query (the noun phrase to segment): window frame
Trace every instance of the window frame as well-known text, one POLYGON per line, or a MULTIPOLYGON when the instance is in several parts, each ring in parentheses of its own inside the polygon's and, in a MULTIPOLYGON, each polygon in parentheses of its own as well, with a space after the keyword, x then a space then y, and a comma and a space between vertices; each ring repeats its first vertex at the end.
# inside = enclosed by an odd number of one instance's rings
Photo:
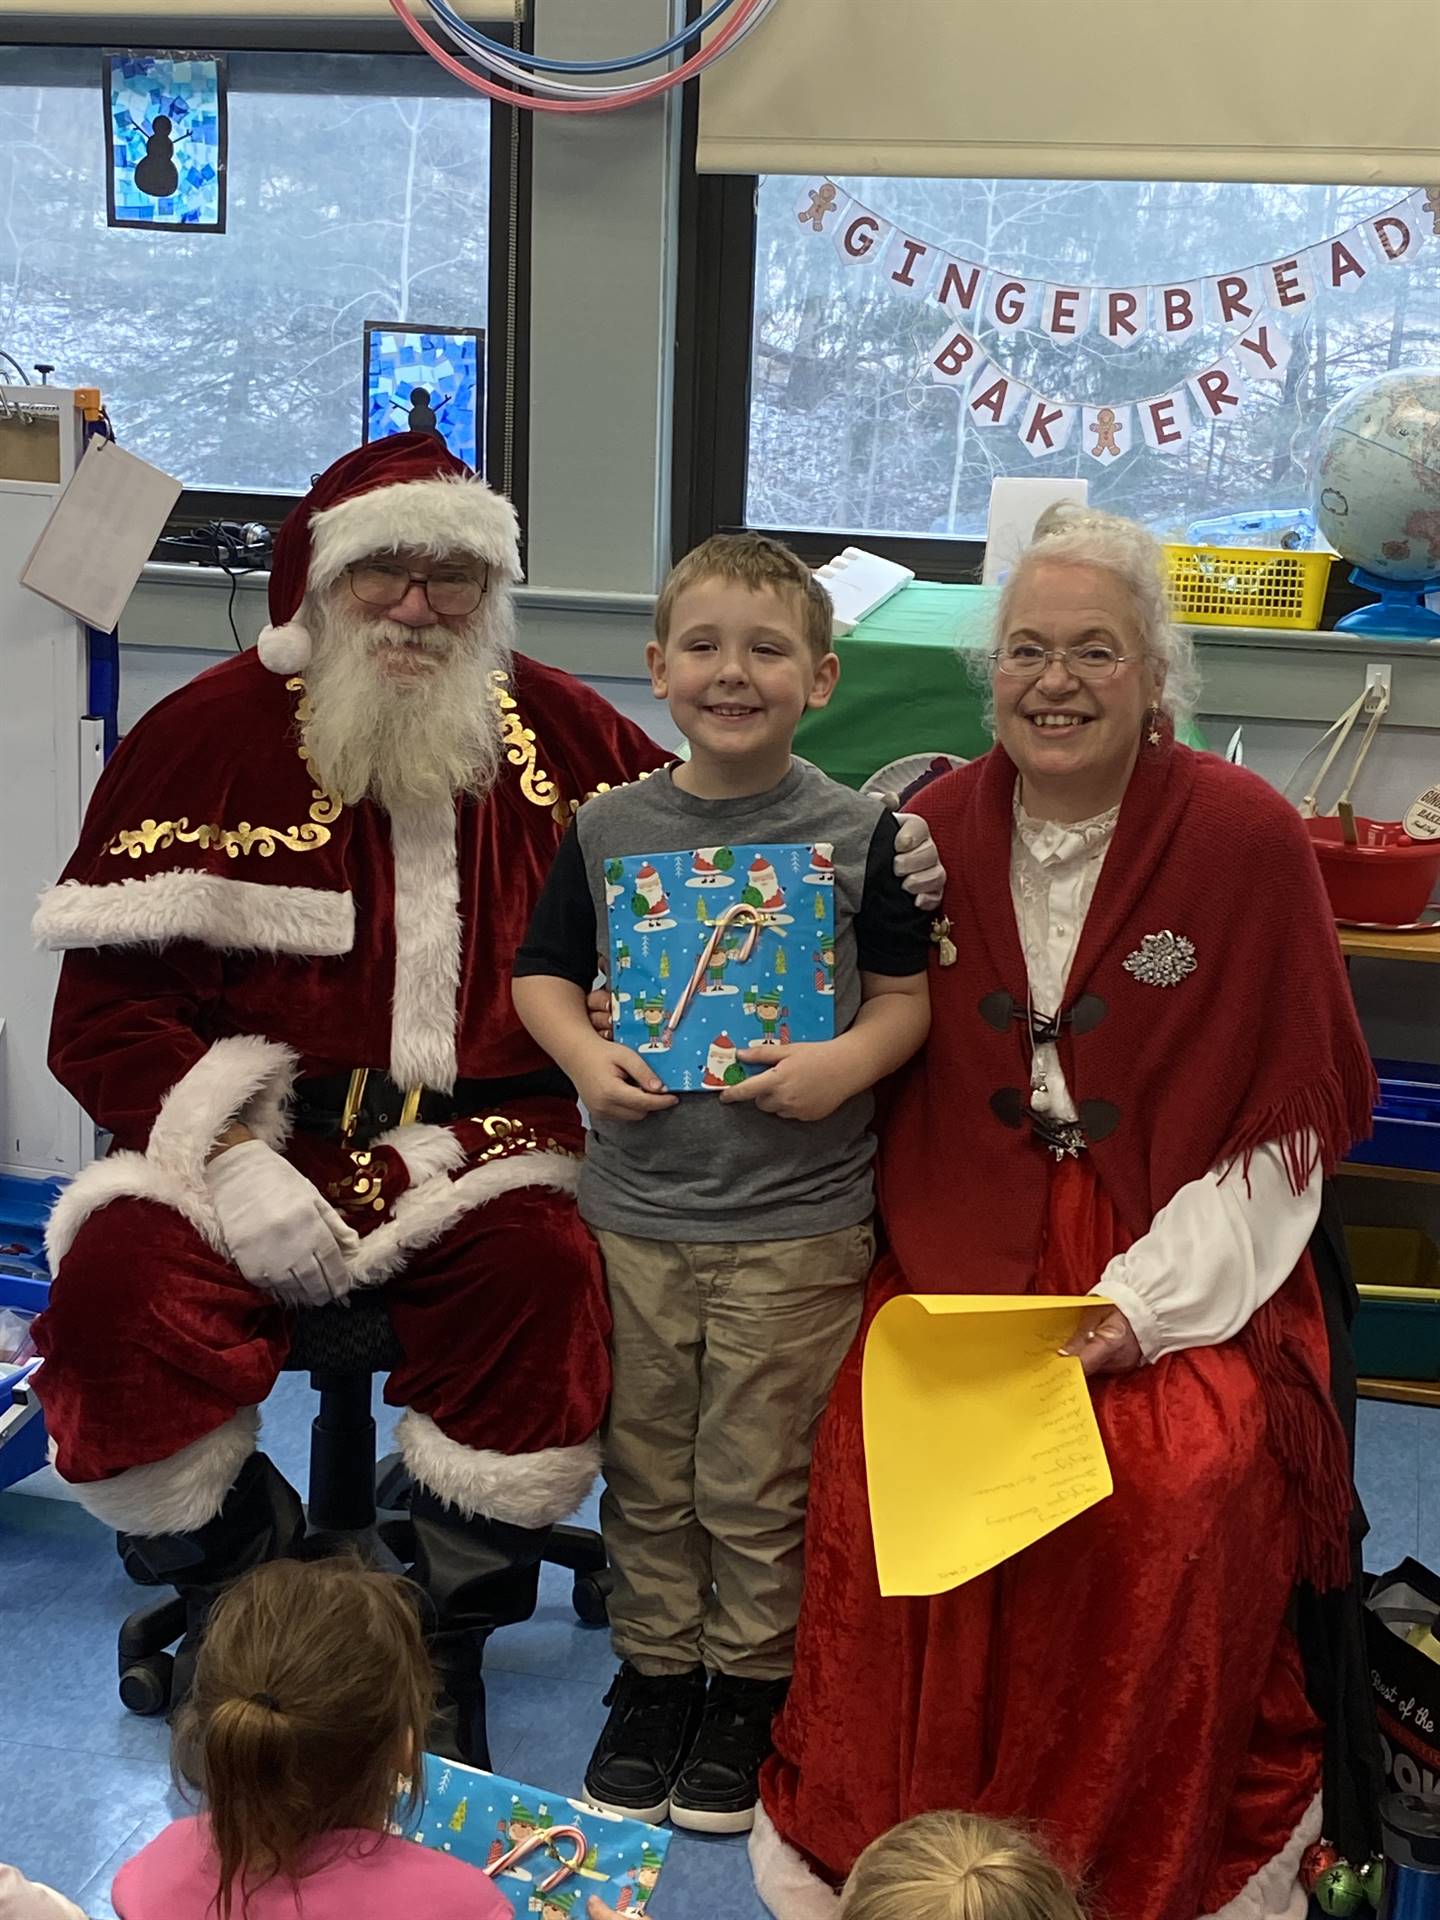
MULTIPOLYGON (((491 100, 489 120, 490 243, 487 270, 485 476, 514 503, 522 529, 527 525, 530 355, 530 275, 532 159, 531 115, 491 100)), ((258 21, 219 25, 199 14, 142 16, 127 33, 127 45, 160 49, 188 44, 218 53, 238 52, 401 55, 430 66, 430 56, 418 48, 397 22, 258 21)), ((184 487, 161 539, 187 539, 216 523, 257 523, 274 532, 304 493, 305 485, 294 492, 184 487)), ((49 21, 39 17, 0 23, 0 36, 13 45, 102 48, 115 43, 115 17, 95 16, 49 21)), ((522 51, 533 50, 533 8, 522 18, 486 18, 473 24, 500 38, 518 33, 522 51)))
MULTIPOLYGON (((672 502, 672 562, 712 533, 746 530, 763 533, 785 544, 813 569, 830 560, 846 545, 860 545, 932 582, 974 584, 982 579, 984 539, 897 535, 874 531, 760 526, 745 519, 751 398, 759 175, 700 175, 695 166, 698 108, 687 97, 683 122, 672 502)), ((1321 619, 1326 630, 1346 613, 1371 602, 1371 595, 1351 584, 1347 562, 1333 565, 1321 619)))

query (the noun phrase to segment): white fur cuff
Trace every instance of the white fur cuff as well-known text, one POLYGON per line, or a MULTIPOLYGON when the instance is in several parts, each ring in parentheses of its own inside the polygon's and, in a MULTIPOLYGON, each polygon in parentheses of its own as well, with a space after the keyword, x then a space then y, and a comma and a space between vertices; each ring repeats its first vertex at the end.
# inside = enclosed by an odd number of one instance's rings
POLYGON ((64 882, 42 893, 31 925, 36 943, 51 951, 167 945, 176 941, 193 941, 218 951, 253 951, 327 957, 350 953, 354 943, 354 902, 349 892, 271 885, 186 868, 100 885, 64 882))
POLYGON ((518 1153, 473 1168, 453 1180, 442 1173, 400 1195, 391 1218, 365 1237, 349 1265, 354 1286, 379 1286, 402 1271, 410 1254, 435 1243, 470 1210, 484 1205, 503 1194, 536 1185, 573 1193, 579 1180, 579 1161, 561 1153, 518 1153))
POLYGON ((757 1894, 776 1920, 836 1920, 840 1907, 840 1895, 818 1878, 799 1854, 782 1839, 762 1805, 757 1805, 748 1847, 751 1868, 757 1894))
POLYGON ((70 1483, 80 1504, 95 1518, 114 1531, 148 1535, 192 1532, 217 1515, 244 1462, 257 1447, 260 1420, 258 1407, 242 1408, 223 1425, 168 1458, 132 1468, 99 1482, 70 1483))
POLYGON ((298 1065, 296 1056, 283 1045, 256 1037, 243 1035, 219 1039, 167 1093, 152 1128, 146 1156, 155 1165, 175 1172, 202 1189, 206 1156, 220 1134, 230 1125, 242 1121, 267 1145, 278 1150, 284 1147, 290 1129, 285 1109, 298 1065))
POLYGON ((457 1136, 445 1126, 419 1122, 395 1127, 377 1137, 372 1145, 390 1147, 398 1154, 406 1168, 412 1189, 435 1177, 456 1171, 466 1161, 465 1149, 457 1136))
POLYGON ((469 1448, 445 1435, 429 1417, 409 1409, 397 1424, 396 1437, 404 1460, 416 1480, 469 1518, 480 1516, 523 1527, 536 1528, 553 1524, 574 1513, 588 1493, 601 1466, 598 1437, 572 1447, 551 1448, 510 1455, 491 1450, 469 1448))

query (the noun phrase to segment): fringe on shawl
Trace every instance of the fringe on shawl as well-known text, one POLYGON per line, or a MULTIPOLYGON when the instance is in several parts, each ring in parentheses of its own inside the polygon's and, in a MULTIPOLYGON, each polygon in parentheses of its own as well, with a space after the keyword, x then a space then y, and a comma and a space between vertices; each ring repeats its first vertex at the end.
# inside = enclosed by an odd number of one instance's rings
MULTIPOLYGON (((1267 1415, 1273 1446, 1289 1482, 1300 1524, 1299 1573, 1319 1591, 1345 1587, 1351 1578, 1350 1523, 1354 1492, 1343 1430, 1331 1398, 1328 1375, 1320 1372, 1283 1297, 1298 1285, 1309 1289, 1316 1319, 1320 1314, 1313 1269, 1307 1255, 1286 1287, 1254 1315, 1240 1338, 1266 1388, 1267 1415)), ((1228 1140, 1220 1160, 1248 1177, 1249 1162, 1260 1146, 1279 1144, 1292 1190, 1300 1195, 1318 1170, 1330 1175, 1354 1143, 1370 1135, 1377 1084, 1371 1061, 1362 1044, 1347 1044, 1337 1059, 1307 1087, 1244 1119, 1228 1140)))
POLYGON ((1347 1587, 1352 1576, 1350 1530, 1354 1491, 1344 1432, 1330 1395, 1329 1382, 1298 1335, 1291 1303, 1296 1287, 1304 1287, 1312 1298, 1314 1322, 1322 1318, 1314 1272, 1307 1254, 1280 1292, 1256 1312, 1238 1338, 1263 1384, 1268 1429, 1275 1454, 1286 1476, 1299 1523, 1297 1574, 1320 1592, 1347 1587))
POLYGON ((1347 1044, 1341 1056, 1313 1081, 1267 1107, 1244 1115, 1227 1139, 1217 1159, 1229 1169, 1238 1166, 1246 1179, 1253 1154, 1266 1144, 1279 1144, 1293 1193, 1302 1194, 1317 1169, 1330 1175, 1355 1142, 1370 1137, 1378 1085, 1372 1063, 1362 1044, 1347 1044))

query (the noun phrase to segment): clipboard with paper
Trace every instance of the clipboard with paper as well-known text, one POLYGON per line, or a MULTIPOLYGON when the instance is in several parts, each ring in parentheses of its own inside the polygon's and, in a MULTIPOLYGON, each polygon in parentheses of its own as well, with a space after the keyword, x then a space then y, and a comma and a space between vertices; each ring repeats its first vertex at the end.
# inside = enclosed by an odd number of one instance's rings
POLYGON ((1098 1297, 902 1294, 877 1312, 867 1337, 862 1370, 863 1429, 873 1539, 881 1594, 918 1596, 945 1592, 989 1571, 1108 1497, 1114 1486, 1081 1362, 1059 1354, 1098 1297))
POLYGON ((614 1038, 642 1053, 666 1087, 680 1092, 716 1092, 765 1069, 737 1059, 742 1048, 828 1040, 834 1036, 835 938, 833 847, 826 843, 754 843, 608 858, 603 862, 614 1038))

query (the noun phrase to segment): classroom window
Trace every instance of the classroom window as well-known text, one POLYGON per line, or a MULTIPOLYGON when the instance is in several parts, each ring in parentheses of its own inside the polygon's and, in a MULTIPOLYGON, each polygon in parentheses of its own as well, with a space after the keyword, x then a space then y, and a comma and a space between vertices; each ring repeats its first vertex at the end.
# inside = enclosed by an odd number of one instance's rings
MULTIPOLYGON (((803 180, 769 175, 758 184, 754 243, 754 300, 743 518, 750 526, 958 540, 983 536, 991 482, 999 476, 1083 475, 1093 501, 1171 533, 1201 518, 1260 508, 1293 508, 1309 501, 1308 461, 1316 429, 1334 401, 1357 382, 1391 368, 1440 360, 1440 238, 1428 237, 1407 266, 1377 266, 1344 293, 1325 290, 1283 326, 1292 351, 1283 379, 1251 382, 1241 403, 1221 421, 1201 423, 1181 450, 1136 449, 1103 468, 1086 455, 1078 430, 1063 452, 1033 459, 1014 428, 987 428, 966 412, 963 392, 929 378, 927 364, 948 322, 941 307, 894 290, 877 261, 850 266, 796 216, 803 180)), ((1080 181, 846 179, 834 184, 902 230, 948 252, 1040 282, 1128 286, 1188 282, 1289 255, 1384 211, 1403 196, 1398 188, 1080 181)), ((1036 326, 999 334, 980 318, 971 330, 995 363, 1037 392, 1096 405, 1163 394, 1216 359, 1228 342, 1218 322, 1181 341, 1151 332, 1123 350, 1094 331, 1062 346, 1036 326)))
POLYGON ((27 367, 50 361, 57 383, 99 385, 121 444, 180 478, 187 488, 278 495, 304 492, 313 474, 360 440, 364 415, 364 323, 389 320, 457 330, 488 327, 492 186, 490 106, 420 55, 328 52, 229 53, 228 215, 223 234, 107 228, 101 51, 93 48, 7 48, 0 69, 0 346, 27 367))

